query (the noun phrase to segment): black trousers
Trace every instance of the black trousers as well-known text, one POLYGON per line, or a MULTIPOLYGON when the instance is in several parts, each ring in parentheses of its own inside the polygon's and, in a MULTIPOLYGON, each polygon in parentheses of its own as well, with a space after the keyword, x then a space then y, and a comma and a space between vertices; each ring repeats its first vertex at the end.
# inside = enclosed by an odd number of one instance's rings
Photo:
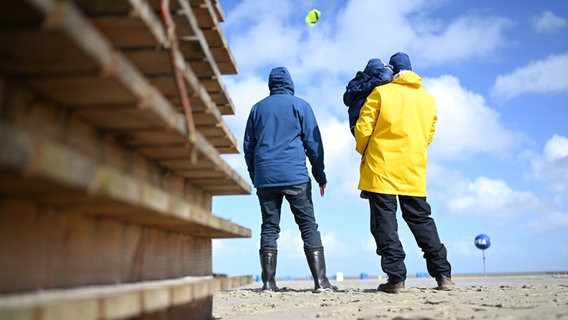
POLYGON ((400 204, 403 218, 409 227, 415 239, 418 246, 422 249, 429 274, 433 277, 444 275, 451 277, 451 266, 447 258, 447 250, 439 238, 435 222, 431 216, 431 209, 425 197, 379 194, 369 192, 369 199, 371 216, 370 223, 371 232, 375 240, 377 248, 377 254, 381 256, 381 265, 382 269, 392 281, 397 282, 405 281, 407 272, 406 266, 404 262, 405 254, 398 235, 398 225, 396 216, 397 206, 397 197, 400 204))

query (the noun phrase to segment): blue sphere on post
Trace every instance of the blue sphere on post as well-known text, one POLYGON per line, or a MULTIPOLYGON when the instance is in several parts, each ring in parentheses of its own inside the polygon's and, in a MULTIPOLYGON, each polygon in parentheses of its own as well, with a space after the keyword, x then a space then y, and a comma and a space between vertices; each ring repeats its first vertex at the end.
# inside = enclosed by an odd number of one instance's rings
POLYGON ((483 234, 479 234, 475 239, 475 246, 479 249, 484 250, 490 247, 490 239, 487 235, 483 234))

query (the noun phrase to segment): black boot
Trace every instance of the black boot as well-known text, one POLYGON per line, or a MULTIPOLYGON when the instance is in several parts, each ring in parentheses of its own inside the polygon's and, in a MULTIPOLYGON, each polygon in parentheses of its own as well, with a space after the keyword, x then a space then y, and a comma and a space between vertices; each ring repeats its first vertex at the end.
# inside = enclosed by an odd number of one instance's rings
POLYGON ((304 249, 310 270, 312 274, 314 281, 315 288, 314 292, 334 291, 338 290, 336 286, 332 286, 328 279, 326 275, 326 268, 323 247, 308 247, 304 249))
POLYGON ((261 267, 262 267, 262 272, 261 276, 262 278, 263 284, 262 291, 277 291, 278 289, 276 285, 275 278, 276 269, 277 261, 277 249, 268 247, 264 247, 259 250, 261 267))

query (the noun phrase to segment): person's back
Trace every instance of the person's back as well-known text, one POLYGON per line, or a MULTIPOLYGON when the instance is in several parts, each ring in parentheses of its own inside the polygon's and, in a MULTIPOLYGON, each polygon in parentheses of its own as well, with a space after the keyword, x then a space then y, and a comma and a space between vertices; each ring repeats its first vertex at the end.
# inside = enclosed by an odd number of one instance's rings
POLYGON ((309 104, 304 100, 294 96, 294 87, 291 77, 285 68, 279 67, 272 70, 269 77, 269 83, 270 95, 253 106, 247 124, 247 128, 244 141, 244 151, 251 178, 255 187, 267 187, 292 185, 306 182, 310 180, 306 165, 306 154, 312 165, 312 174, 318 183, 323 185, 326 181, 323 160, 323 147, 319 130, 314 114, 309 104))
POLYGON ((294 87, 291 77, 285 67, 272 68, 269 78, 270 95, 254 105, 251 110, 246 127, 243 146, 246 163, 252 181, 257 190, 262 216, 260 247, 259 253, 262 270, 263 291, 278 291, 275 278, 277 259, 277 241, 280 231, 281 206, 284 199, 288 201, 291 210, 298 225, 304 245, 304 250, 313 279, 315 292, 338 290, 328 280, 326 273, 324 250, 314 213, 311 192, 311 182, 306 165, 306 155, 312 165, 312 173, 319 186, 322 197, 327 183, 324 171, 324 156, 323 145, 318 125, 310 105, 305 101, 294 96, 294 87))
POLYGON ((439 238, 435 222, 431 215, 431 209, 426 197, 426 186, 427 148, 434 137, 436 118, 436 106, 434 98, 421 87, 422 78, 413 72, 409 57, 404 53, 400 52, 393 55, 390 60, 395 76, 392 82, 375 88, 366 100, 355 128, 356 150, 363 155, 360 168, 359 189, 367 191, 371 215, 370 228, 377 247, 376 253, 381 256, 381 268, 388 276, 388 282, 379 285, 378 290, 391 293, 399 293, 404 291, 407 272, 404 260, 406 255, 398 234, 397 209, 399 203, 402 216, 415 238, 416 242, 423 252, 429 274, 435 278, 440 290, 450 290, 453 284, 451 280, 451 266, 447 258, 447 250, 439 238))
POLYGON ((367 165, 363 169, 360 189, 374 192, 418 196, 426 196, 426 181, 427 147, 432 141, 435 129, 436 115, 436 106, 434 98, 421 87, 422 80, 416 73, 409 71, 403 71, 389 83, 375 88, 368 98, 371 102, 380 101, 380 109, 374 109, 369 112, 362 112, 360 117, 367 117, 358 124, 360 132, 373 132, 367 139, 360 139, 356 149, 361 152, 366 148, 367 165))

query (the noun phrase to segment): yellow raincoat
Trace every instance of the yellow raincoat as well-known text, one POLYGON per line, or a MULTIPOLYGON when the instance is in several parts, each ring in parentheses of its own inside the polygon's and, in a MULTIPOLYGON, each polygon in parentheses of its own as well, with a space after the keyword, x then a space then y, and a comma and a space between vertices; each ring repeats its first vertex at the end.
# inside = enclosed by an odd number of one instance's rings
POLYGON ((355 128, 356 150, 363 155, 360 167, 360 174, 359 189, 376 193, 415 196, 426 196, 426 184, 427 148, 433 139, 437 119, 436 112, 436 104, 433 96, 422 89, 422 78, 412 71, 404 71, 390 83, 376 87, 370 94, 362 108, 355 128))

